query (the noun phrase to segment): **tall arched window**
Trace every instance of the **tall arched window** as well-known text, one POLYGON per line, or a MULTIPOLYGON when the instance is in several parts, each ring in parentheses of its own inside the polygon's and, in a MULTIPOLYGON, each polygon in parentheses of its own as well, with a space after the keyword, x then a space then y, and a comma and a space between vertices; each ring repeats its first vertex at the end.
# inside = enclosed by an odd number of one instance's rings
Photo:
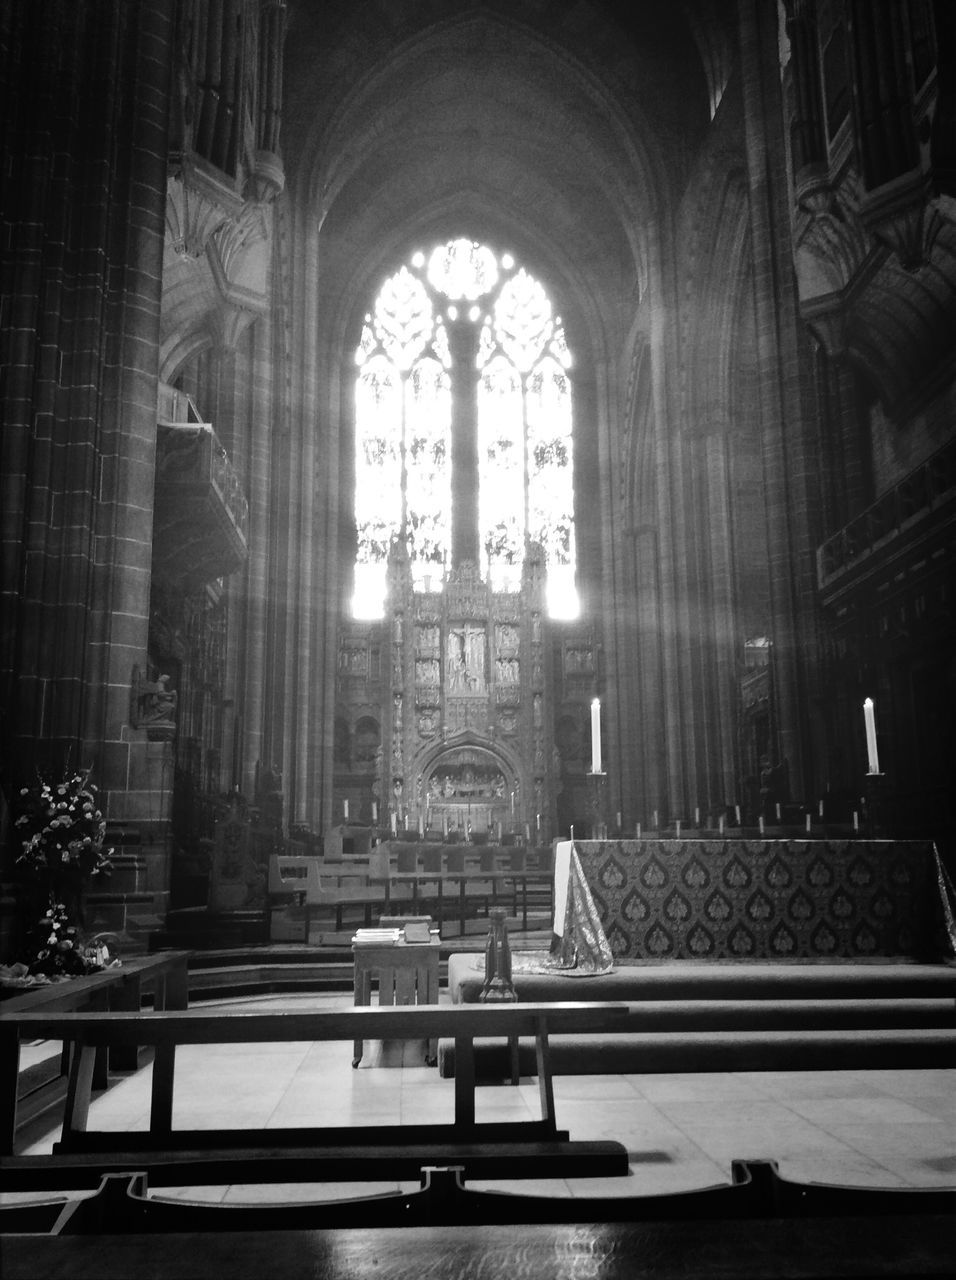
POLYGON ((576 617, 573 484, 571 360, 561 324, 542 285, 506 255, 496 256, 488 247, 459 238, 415 257, 385 281, 365 322, 356 358, 356 519, 358 539, 353 610, 356 617, 379 618, 384 610, 387 559, 393 539, 406 542, 415 589, 438 590, 450 565, 475 557, 495 591, 519 591, 527 545, 539 542, 546 558, 548 611, 555 617, 576 617))

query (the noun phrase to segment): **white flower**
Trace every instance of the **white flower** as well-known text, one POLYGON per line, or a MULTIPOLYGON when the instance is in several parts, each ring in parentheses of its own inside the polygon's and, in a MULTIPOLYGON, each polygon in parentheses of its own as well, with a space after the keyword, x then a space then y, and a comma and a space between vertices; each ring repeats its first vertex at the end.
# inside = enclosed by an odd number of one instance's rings
POLYGON ((57 943, 57 938, 55 933, 51 933, 47 940, 48 945, 53 945, 57 943))

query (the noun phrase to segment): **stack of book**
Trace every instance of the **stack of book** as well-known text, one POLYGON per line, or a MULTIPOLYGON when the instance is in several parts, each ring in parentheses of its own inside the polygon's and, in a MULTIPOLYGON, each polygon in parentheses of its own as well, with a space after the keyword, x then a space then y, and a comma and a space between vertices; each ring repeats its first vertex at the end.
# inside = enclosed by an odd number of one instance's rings
POLYGON ((359 928, 353 936, 352 943, 358 945, 394 945, 401 941, 402 935, 402 928, 359 928))

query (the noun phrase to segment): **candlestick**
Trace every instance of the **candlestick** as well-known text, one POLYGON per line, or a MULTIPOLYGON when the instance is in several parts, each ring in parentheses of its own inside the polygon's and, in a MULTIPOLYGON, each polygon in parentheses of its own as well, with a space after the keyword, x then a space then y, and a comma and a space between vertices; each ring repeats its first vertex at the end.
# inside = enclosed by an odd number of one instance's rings
POLYGON ((601 747, 601 714, 600 699, 596 697, 591 702, 591 728, 592 750, 592 773, 600 773, 602 764, 601 747))
POLYGON ((879 766, 875 720, 875 707, 872 699, 868 697, 863 702, 864 711, 868 764, 868 774, 876 774, 880 773, 879 766))

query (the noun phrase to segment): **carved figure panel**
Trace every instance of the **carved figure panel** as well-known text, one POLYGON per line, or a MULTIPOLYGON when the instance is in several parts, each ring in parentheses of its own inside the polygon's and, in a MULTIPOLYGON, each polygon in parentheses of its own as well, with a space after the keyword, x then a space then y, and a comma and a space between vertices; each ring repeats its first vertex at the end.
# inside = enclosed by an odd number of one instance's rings
POLYGON ((168 688, 169 676, 165 674, 155 674, 151 680, 146 678, 137 665, 133 668, 130 706, 130 721, 134 728, 145 728, 150 740, 167 740, 175 737, 176 727, 175 715, 178 697, 177 691, 168 688))
POLYGON ((452 694, 485 694, 487 689, 485 654, 486 633, 484 627, 466 624, 449 628, 446 652, 446 674, 448 691, 452 694))

